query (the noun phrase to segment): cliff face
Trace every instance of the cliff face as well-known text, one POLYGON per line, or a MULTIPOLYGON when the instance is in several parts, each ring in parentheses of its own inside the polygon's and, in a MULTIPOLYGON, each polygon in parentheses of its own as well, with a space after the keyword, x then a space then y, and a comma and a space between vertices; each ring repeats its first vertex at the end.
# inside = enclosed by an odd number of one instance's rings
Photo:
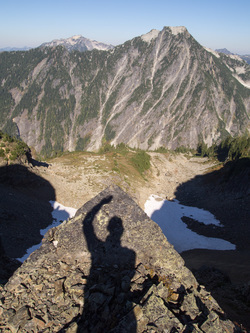
POLYGON ((172 148, 183 145, 195 148, 202 139, 208 146, 221 140, 226 135, 236 135, 244 133, 249 126, 250 96, 249 92, 250 68, 243 60, 216 53, 201 46, 184 27, 173 28, 166 27, 161 31, 153 30, 147 34, 133 39, 108 51, 69 52, 61 46, 49 48, 36 49, 25 52, 0 53, 0 62, 2 70, 0 74, 1 90, 1 111, 0 126, 9 132, 19 134, 26 143, 45 155, 54 151, 82 149, 97 150, 105 140, 115 144, 123 142, 132 147, 156 149, 161 146, 172 148))
POLYGON ((73 219, 66 221, 58 227, 52 229, 45 235, 42 246, 31 255, 15 273, 1 291, 0 313, 1 317, 1 328, 6 332, 150 332, 236 332, 237 330, 233 323, 226 319, 225 314, 208 292, 198 284, 191 272, 184 265, 184 261, 169 243, 159 228, 135 203, 132 199, 117 186, 111 186, 80 208, 73 219))

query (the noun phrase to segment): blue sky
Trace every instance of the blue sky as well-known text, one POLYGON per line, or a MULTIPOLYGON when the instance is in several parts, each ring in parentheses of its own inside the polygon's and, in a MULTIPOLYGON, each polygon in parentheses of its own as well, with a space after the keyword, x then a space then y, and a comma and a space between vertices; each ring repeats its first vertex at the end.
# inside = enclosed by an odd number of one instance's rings
POLYGON ((42 0, 0 0, 0 48, 7 47, 19 47, 28 46, 35 47, 54 39, 66 38, 79 34, 85 37, 110 44, 117 45, 135 37, 146 33, 152 29, 162 30, 163 26, 185 26, 192 35, 200 44, 213 49, 225 47, 232 52, 240 54, 250 54, 250 0, 132 0, 42 0))

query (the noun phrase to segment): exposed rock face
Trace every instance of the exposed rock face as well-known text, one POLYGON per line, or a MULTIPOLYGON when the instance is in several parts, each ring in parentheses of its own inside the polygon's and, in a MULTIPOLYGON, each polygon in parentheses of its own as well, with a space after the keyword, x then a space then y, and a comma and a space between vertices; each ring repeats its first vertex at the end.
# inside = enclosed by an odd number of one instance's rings
POLYGON ((209 146, 218 142, 227 135, 237 135, 245 133, 249 126, 250 94, 250 66, 236 55, 230 57, 204 48, 194 39, 184 27, 165 27, 162 31, 153 30, 147 34, 132 39, 107 51, 94 50, 86 52, 70 52, 62 46, 35 49, 27 52, 0 53, 0 62, 2 70, 0 74, 1 98, 4 102, 1 110, 0 127, 13 134, 19 134, 27 144, 43 154, 49 154, 53 151, 71 150, 97 150, 102 144, 103 140, 109 141, 113 144, 125 143, 132 147, 155 150, 160 147, 175 148, 182 145, 196 148, 201 139, 209 146))
POLYGON ((80 208, 74 218, 51 230, 45 235, 42 246, 31 255, 15 273, 2 290, 0 307, 1 327, 5 332, 136 332, 238 332, 233 323, 227 320, 223 311, 209 293, 199 285, 190 271, 184 266, 184 262, 167 240, 159 228, 135 203, 132 199, 117 186, 111 186, 80 208))

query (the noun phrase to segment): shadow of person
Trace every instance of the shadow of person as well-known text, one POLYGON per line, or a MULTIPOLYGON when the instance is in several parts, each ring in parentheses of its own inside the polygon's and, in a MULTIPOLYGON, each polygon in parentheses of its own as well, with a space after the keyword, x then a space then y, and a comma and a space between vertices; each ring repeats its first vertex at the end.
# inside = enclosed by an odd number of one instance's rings
POLYGON ((91 254, 91 266, 84 295, 84 310, 81 318, 78 324, 78 332, 122 332, 136 332, 136 320, 132 308, 130 287, 130 283, 135 271, 135 252, 121 245, 121 238, 124 230, 121 218, 114 216, 109 221, 106 230, 102 232, 98 230, 102 239, 105 237, 105 232, 109 232, 105 240, 102 240, 96 236, 93 224, 94 219, 97 219, 97 214, 105 204, 109 204, 113 198, 111 196, 104 199, 87 214, 83 222, 83 229, 88 248, 91 254), (118 323, 121 326, 122 321, 126 322, 126 330, 117 330, 118 323))

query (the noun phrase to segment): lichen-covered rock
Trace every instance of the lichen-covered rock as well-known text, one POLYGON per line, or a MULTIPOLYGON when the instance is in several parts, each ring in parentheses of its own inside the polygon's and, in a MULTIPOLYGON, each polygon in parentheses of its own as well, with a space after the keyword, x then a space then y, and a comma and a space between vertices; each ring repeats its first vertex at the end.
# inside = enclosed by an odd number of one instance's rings
POLYGON ((51 229, 44 237, 42 246, 31 255, 15 273, 2 290, 0 303, 1 325, 3 332, 111 332, 116 333, 131 332, 237 332, 236 327, 226 317, 222 309, 205 289, 200 287, 192 274, 184 265, 184 261, 168 242, 158 225, 151 220, 147 216, 126 193, 116 186, 111 186, 80 208, 73 219, 64 222, 58 227, 51 229))

